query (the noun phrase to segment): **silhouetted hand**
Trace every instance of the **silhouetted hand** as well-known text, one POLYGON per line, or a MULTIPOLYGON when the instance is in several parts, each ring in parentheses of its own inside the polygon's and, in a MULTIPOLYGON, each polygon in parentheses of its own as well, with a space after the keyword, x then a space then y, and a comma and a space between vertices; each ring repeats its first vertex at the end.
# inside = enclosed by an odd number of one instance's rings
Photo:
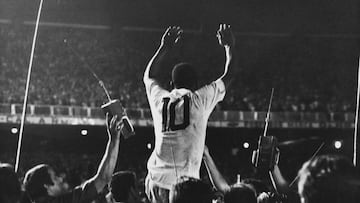
POLYGON ((106 115, 106 123, 109 139, 120 138, 121 131, 123 127, 123 123, 121 119, 120 118, 119 120, 117 115, 115 115, 112 117, 111 118, 108 112, 106 115))
POLYGON ((219 28, 217 32, 217 37, 220 45, 226 47, 224 46, 229 46, 231 47, 235 45, 235 38, 230 26, 231 25, 225 24, 220 24, 219 28))
POLYGON ((167 29, 163 35, 161 40, 161 44, 162 46, 171 47, 175 45, 177 43, 181 36, 181 33, 184 31, 178 26, 171 26, 167 28, 167 29))

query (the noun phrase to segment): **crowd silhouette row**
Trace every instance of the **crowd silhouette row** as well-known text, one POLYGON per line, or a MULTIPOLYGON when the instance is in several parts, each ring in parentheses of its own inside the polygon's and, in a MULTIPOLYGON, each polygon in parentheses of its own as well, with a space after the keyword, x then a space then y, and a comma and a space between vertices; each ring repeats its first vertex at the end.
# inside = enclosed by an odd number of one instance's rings
MULTIPOLYGON (((319 202, 334 203, 343 202, 344 198, 349 202, 358 202, 359 178, 358 173, 347 158, 336 155, 321 155, 305 163, 299 171, 300 178, 291 189, 286 181, 283 186, 277 182, 271 183, 269 177, 260 178, 254 167, 252 173, 241 172, 236 179, 236 173, 228 168, 228 162, 221 159, 216 158, 216 162, 218 173, 222 173, 226 186, 225 190, 210 178, 212 172, 207 173, 202 169, 201 180, 185 177, 178 183, 176 191, 180 191, 172 202, 179 203, 215 203, 235 203, 239 202, 248 203, 296 203, 301 202, 300 198, 308 197, 307 203, 319 202), (277 192, 273 188, 272 184, 277 184, 277 192)), ((48 153, 41 152, 37 153, 29 153, 22 155, 22 163, 18 175, 14 176, 13 168, 6 163, 13 163, 13 158, 8 152, 0 155, 0 200, 5 203, 27 203, 26 193, 20 191, 20 183, 24 182, 26 170, 38 163, 47 163, 56 172, 56 176, 61 179, 61 194, 69 193, 77 186, 83 184, 96 174, 97 168, 101 157, 95 154, 65 153, 54 152, 48 153)), ((144 183, 146 175, 146 160, 136 160, 127 153, 119 153, 117 166, 111 182, 90 201, 84 202, 99 203, 110 203, 119 200, 130 203, 149 203, 144 190, 144 183)), ((281 173, 277 164, 271 172, 272 174, 281 173)), ((204 154, 204 159, 212 159, 208 151, 204 154)), ((237 165, 246 165, 246 163, 237 163, 237 165)))

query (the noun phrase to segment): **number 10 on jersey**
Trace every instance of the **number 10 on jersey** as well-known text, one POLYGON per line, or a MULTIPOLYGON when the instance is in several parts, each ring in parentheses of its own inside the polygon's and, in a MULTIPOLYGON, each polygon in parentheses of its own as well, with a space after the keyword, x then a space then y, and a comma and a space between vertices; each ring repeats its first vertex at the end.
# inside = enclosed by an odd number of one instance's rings
POLYGON ((162 132, 171 131, 182 130, 186 128, 190 123, 190 111, 189 96, 185 95, 180 98, 170 103, 170 99, 169 97, 165 97, 163 98, 162 119, 162 132), (183 109, 183 119, 182 123, 178 124, 175 123, 176 113, 179 113, 181 109, 179 108, 184 108, 183 109), (181 106, 177 106, 182 99, 183 103, 182 107, 181 106))

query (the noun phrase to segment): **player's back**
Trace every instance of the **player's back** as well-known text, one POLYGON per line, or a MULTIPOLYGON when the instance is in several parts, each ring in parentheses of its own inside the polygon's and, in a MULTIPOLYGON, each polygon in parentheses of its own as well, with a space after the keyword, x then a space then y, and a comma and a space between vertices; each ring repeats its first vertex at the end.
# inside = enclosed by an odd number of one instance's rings
POLYGON ((209 114, 200 103, 198 95, 186 89, 176 89, 166 95, 162 98, 161 106, 160 104, 152 114, 160 119, 154 119, 154 123, 156 140, 155 150, 160 158, 161 159, 172 164, 174 160, 180 165, 185 166, 192 156, 202 156, 202 151, 205 138, 206 126, 209 114))
POLYGON ((225 88, 223 82, 219 80, 205 86, 194 92, 186 89, 175 89, 170 92, 162 88, 153 80, 144 81, 145 83, 154 124, 155 136, 155 148, 148 162, 148 168, 153 180, 157 182, 172 184, 176 183, 176 177, 180 177, 184 175, 192 177, 199 178, 199 173, 205 141, 207 122, 210 114, 218 101, 222 100, 225 94, 225 88))

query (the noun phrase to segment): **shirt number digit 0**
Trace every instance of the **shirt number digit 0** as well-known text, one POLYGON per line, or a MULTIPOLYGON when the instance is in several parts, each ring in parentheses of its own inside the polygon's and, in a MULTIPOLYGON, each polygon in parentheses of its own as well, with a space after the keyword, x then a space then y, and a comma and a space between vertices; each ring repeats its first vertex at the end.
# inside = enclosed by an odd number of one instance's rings
POLYGON ((169 106, 170 98, 168 97, 163 98, 162 120, 162 132, 169 131, 183 130, 190 124, 190 120, 189 109, 190 111, 189 102, 190 98, 186 95, 185 95, 175 101, 170 103, 170 105, 169 106), (180 124, 175 124, 176 113, 175 108, 177 104, 181 101, 182 98, 184 102, 183 107, 183 122, 180 124), (169 116, 170 118, 168 120, 168 109, 169 111, 169 116))

